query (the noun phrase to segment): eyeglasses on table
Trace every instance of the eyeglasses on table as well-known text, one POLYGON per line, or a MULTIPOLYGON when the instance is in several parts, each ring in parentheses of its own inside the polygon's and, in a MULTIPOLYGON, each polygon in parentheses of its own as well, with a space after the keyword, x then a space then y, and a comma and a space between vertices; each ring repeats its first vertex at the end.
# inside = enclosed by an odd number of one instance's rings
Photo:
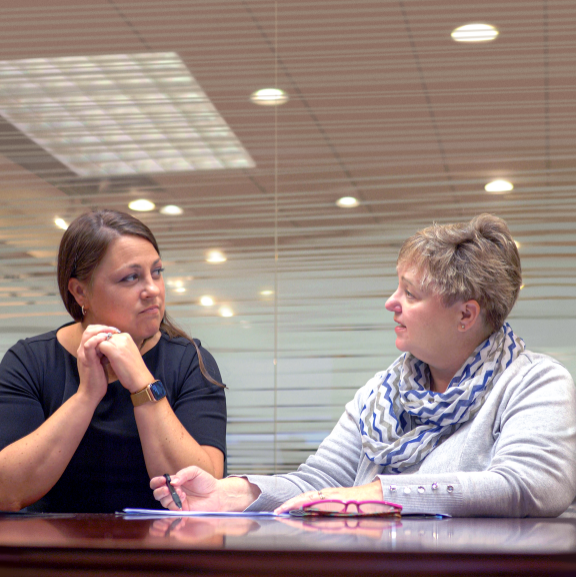
POLYGON ((400 517, 402 508, 401 505, 385 501, 355 501, 353 500, 345 501, 333 499, 325 499, 306 503, 299 509, 291 510, 290 514, 296 516, 318 516, 341 517, 400 517))

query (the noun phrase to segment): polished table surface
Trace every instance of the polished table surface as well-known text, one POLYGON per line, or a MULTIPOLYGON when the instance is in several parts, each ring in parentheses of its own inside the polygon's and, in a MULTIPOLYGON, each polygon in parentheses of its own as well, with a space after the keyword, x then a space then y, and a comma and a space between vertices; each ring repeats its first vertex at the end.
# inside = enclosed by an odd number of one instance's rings
POLYGON ((200 573, 207 575, 461 575, 576 575, 576 519, 563 518, 553 519, 339 519, 305 520, 296 518, 248 517, 141 518, 116 515, 56 515, 40 516, 0 514, 0 576, 109 575, 186 575, 200 573))

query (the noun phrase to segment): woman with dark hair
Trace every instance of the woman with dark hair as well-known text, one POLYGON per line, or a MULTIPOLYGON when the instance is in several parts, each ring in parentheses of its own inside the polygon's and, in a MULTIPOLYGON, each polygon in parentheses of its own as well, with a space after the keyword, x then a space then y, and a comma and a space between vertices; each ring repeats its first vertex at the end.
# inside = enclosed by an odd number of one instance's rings
MULTIPOLYGON (((485 213, 465 223, 432 226, 418 232, 403 244, 397 261, 398 287, 385 304, 394 317, 397 348, 403 352, 388 368, 376 374, 351 400, 332 432, 296 472, 271 477, 252 475, 217 480, 196 466, 187 467, 171 478, 185 509, 290 511, 316 500, 321 508, 342 506, 331 501, 389 501, 401 504, 405 513, 447 514, 453 516, 558 516, 571 504, 576 494, 576 390, 569 372, 551 357, 530 351, 505 320, 518 298, 522 280, 519 252, 504 220, 485 213)), ((155 496, 165 507, 176 509, 165 479, 157 476, 150 481, 155 496)))
POLYGON ((74 221, 62 236, 58 258, 58 283, 63 302, 74 321, 48 333, 20 341, 6 353, 0 365, 0 510, 16 511, 26 507, 31 511, 62 512, 114 512, 128 506, 155 507, 155 502, 149 491, 149 477, 172 473, 192 463, 219 479, 224 473, 226 417, 225 398, 218 367, 208 351, 173 325, 165 314, 163 270, 157 242, 149 228, 131 215, 107 209, 83 214, 74 221))

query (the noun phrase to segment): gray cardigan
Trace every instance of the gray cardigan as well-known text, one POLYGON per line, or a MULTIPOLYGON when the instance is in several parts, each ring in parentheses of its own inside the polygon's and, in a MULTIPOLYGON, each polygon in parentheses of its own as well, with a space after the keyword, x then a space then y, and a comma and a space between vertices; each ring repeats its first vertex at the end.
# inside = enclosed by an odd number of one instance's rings
POLYGON ((383 499, 401 504, 405 513, 447 514, 453 516, 496 516, 500 517, 559 516, 576 497, 576 388, 570 375, 564 367, 548 356, 524 351, 498 380, 479 413, 436 448, 420 463, 396 475, 380 475, 381 467, 368 459, 362 450, 359 422, 360 411, 370 391, 368 384, 358 391, 333 430, 311 457, 293 473, 271 476, 247 475, 247 479, 261 488, 262 494, 247 510, 271 510, 287 500, 303 492, 330 487, 348 487, 367 484, 379 478, 382 484, 383 499))

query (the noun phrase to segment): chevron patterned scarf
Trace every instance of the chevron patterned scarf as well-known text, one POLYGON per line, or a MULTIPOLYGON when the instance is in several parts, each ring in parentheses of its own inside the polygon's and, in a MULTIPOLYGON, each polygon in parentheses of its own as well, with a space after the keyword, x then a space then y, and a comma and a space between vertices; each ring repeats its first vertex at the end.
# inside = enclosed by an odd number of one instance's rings
POLYGON ((384 473, 396 474, 421 461, 437 446, 466 422, 472 419, 481 408, 488 394, 504 371, 525 349, 524 340, 515 336, 509 324, 505 323, 503 327, 478 346, 453 379, 444 393, 431 392, 429 386, 430 374, 427 364, 419 360, 409 353, 402 354, 386 371, 379 373, 373 378, 374 384, 368 399, 361 412, 359 424, 362 436, 363 451, 370 460, 382 465, 384 473))

